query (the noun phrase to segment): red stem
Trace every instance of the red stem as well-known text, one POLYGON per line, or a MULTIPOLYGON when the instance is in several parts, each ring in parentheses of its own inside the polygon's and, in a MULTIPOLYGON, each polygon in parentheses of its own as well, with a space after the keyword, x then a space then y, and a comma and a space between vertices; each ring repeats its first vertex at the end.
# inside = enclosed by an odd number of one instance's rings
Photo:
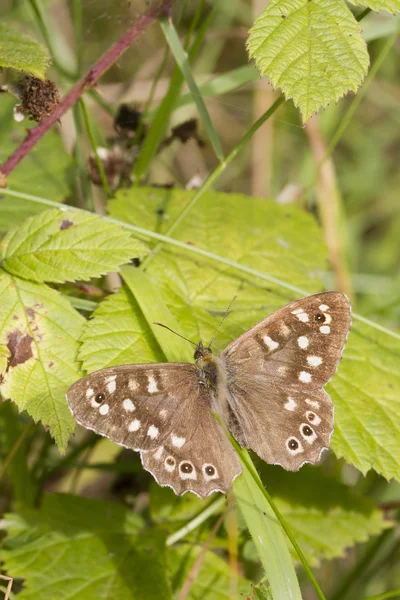
POLYGON ((162 0, 157 4, 152 4, 148 9, 134 24, 124 35, 121 39, 114 44, 98 61, 88 72, 82 79, 78 81, 62 99, 52 115, 35 127, 30 130, 21 145, 17 148, 0 169, 0 175, 8 176, 18 164, 28 153, 32 148, 43 136, 60 118, 82 95, 89 88, 94 86, 99 79, 119 58, 128 48, 135 39, 157 18, 164 14, 168 15, 174 0, 162 0))

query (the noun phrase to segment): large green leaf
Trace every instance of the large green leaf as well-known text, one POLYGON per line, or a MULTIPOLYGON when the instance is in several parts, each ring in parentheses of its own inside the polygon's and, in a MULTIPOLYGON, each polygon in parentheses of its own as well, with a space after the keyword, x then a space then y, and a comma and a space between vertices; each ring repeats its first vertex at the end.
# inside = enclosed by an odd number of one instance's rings
POLYGON ((49 428, 61 451, 65 451, 67 443, 75 425, 66 403, 65 394, 68 388, 79 376, 77 361, 78 343, 84 320, 71 306, 68 301, 46 286, 17 278, 0 271, 0 369, 2 373, 0 391, 5 399, 11 398, 21 410, 27 410, 35 421, 39 420, 49 428))
POLYGON ((400 434, 400 342, 366 325, 355 323, 348 341, 345 356, 335 377, 327 387, 335 406, 335 430, 332 440, 332 448, 338 456, 353 464, 365 474, 371 467, 388 479, 393 477, 400 478, 400 447, 398 442, 400 434))
POLYGON ((361 5, 370 8, 375 11, 379 11, 384 10, 393 14, 400 12, 400 0, 350 0, 354 5, 359 6, 361 5))
POLYGON ((0 26, 0 68, 10 68, 30 73, 40 78, 44 78, 50 62, 50 57, 45 47, 30 37, 16 30, 10 28, 3 23, 0 26))
POLYGON ((71 600, 154 600, 170 600, 171 593, 166 571, 165 540, 161 530, 145 530, 143 520, 132 511, 108 502, 102 502, 68 495, 56 494, 46 497, 42 508, 37 511, 21 509, 15 514, 6 515, 1 525, 9 533, 0 556, 8 572, 14 577, 25 580, 22 592, 18 595, 21 600, 53 600, 57 598, 67 598, 71 600))
POLYGON ((90 372, 111 366, 140 362, 142 363, 166 360, 152 335, 150 327, 144 318, 134 297, 127 288, 123 287, 115 294, 106 299, 96 310, 92 319, 88 321, 81 339, 82 343, 79 356, 85 370, 90 372))
POLYGON ((361 30, 352 13, 342 0, 275 0, 271 0, 251 29, 247 44, 250 57, 255 59, 258 68, 262 75, 267 75, 275 88, 281 88, 286 98, 291 98, 302 113, 303 121, 307 121, 313 113, 332 102, 336 102, 349 91, 356 91, 366 76, 369 64, 369 59, 366 45, 361 36, 361 30))
POLYGON ((119 265, 147 252, 144 245, 130 236, 125 230, 104 220, 94 214, 69 210, 52 209, 29 218, 19 227, 9 232, 0 244, 2 265, 5 270, 20 277, 39 282, 47 281, 56 282, 83 280, 101 275, 118 269, 119 265))
POLYGON ((306 466, 296 473, 289 473, 278 467, 268 466, 258 460, 257 465, 262 478, 300 546, 311 563, 317 564, 324 559, 329 559, 342 556, 347 549, 357 543, 366 541, 369 536, 376 535, 393 525, 385 519, 381 510, 375 508, 373 499, 355 494, 350 488, 323 474, 319 468, 306 466))
MULTIPOLYGON (((61 138, 54 126, 30 151, 7 178, 9 187, 18 191, 49 198, 53 200, 62 202, 69 193, 73 174, 75 168, 71 157, 67 154, 61 138)), ((32 127, 31 123, 26 120, 21 123, 16 123, 13 117, 13 107, 16 103, 15 99, 2 94, 0 105, 0 164, 4 163, 8 157, 23 140, 26 136, 26 129, 32 127)), ((0 199, 0 231, 5 229, 2 223, 3 206, 6 207, 8 216, 13 213, 15 224, 21 223, 24 216, 20 217, 19 206, 25 204, 25 213, 34 214, 44 208, 30 202, 20 200, 17 204, 15 198, 6 197, 0 199)))
MULTIPOLYGON (((152 260, 146 270, 180 327, 178 331, 191 339, 210 340, 223 313, 234 295, 238 297, 214 344, 215 348, 220 349, 242 332, 293 297, 283 286, 286 282, 313 293, 322 286, 318 277, 326 266, 326 253, 321 234, 312 218, 295 207, 282 207, 274 203, 244 196, 212 193, 204 195, 173 235, 179 240, 228 258, 265 274, 282 280, 282 286, 256 279, 231 267, 166 245, 152 260)), ((400 478, 400 455, 397 440, 400 429, 400 377, 399 370, 400 344, 397 339, 357 322, 353 327, 338 373, 328 387, 335 406, 335 432, 332 442, 333 450, 364 472, 371 468, 387 477, 400 478)), ((193 195, 185 191, 142 190, 138 192, 124 191, 108 205, 112 215, 127 222, 164 233, 193 195), (162 208, 166 213, 163 219, 159 215, 162 208)), ((142 332, 144 316, 141 312, 142 332)))

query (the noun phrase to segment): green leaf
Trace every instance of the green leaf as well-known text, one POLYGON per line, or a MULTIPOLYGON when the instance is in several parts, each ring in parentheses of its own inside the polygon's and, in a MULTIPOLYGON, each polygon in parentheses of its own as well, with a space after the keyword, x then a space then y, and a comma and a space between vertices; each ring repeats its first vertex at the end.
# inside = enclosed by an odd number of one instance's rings
MULTIPOLYGON (((240 510, 245 520, 268 580, 273 597, 282 600, 290 600, 301 599, 301 593, 295 571, 293 567, 287 542, 275 514, 258 486, 247 465, 249 461, 242 461, 243 474, 235 480, 233 490, 240 510)), ((253 466, 254 475, 258 479, 258 475, 253 466)))
POLYGON ((37 511, 21 509, 16 514, 6 515, 2 525, 9 534, 0 555, 8 572, 18 579, 24 579, 24 587, 19 596, 20 600, 53 600, 58 597, 73 600, 109 600, 113 599, 136 600, 171 599, 171 593, 166 571, 165 538, 161 530, 145 530, 143 520, 136 514, 115 504, 60 494, 46 495, 42 508, 37 511))
POLYGON ((343 457, 364 473, 372 468, 388 479, 395 477, 400 480, 400 448, 398 442, 400 431, 400 342, 366 325, 357 323, 353 325, 343 360, 335 377, 327 389, 335 405, 335 430, 332 440, 332 448, 338 457, 343 457))
POLYGON ((247 44, 250 57, 255 59, 258 68, 262 75, 267 75, 275 88, 281 88, 286 98, 292 98, 296 106, 300 108, 305 123, 312 114, 332 102, 336 102, 349 91, 356 91, 366 76, 369 64, 369 59, 366 45, 361 36, 361 30, 353 15, 344 2, 337 0, 294 0, 289 3, 285 0, 271 0, 251 29, 247 44))
POLYGON ((83 280, 117 270, 119 265, 146 252, 145 246, 120 227, 110 223, 93 214, 71 210, 50 209, 28 219, 19 227, 9 232, 0 244, 2 263, 3 268, 10 273, 37 282, 49 281, 56 282, 83 280))
POLYGON ((317 565, 323 560, 342 556, 346 549, 366 540, 371 536, 379 534, 385 529, 392 527, 392 523, 386 521, 382 512, 375 508, 373 499, 355 494, 350 488, 323 474, 319 468, 306 465, 297 473, 288 473, 281 469, 267 465, 258 459, 257 466, 263 480, 300 546, 311 563, 317 565))
MULTIPOLYGON (((319 278, 326 267, 326 251, 320 231, 311 217, 295 207, 280 206, 272 202, 234 194, 228 195, 213 192, 205 194, 175 231, 173 236, 181 241, 235 261, 310 292, 316 291, 322 287, 319 278), (220 234, 223 224, 224 236, 220 234)), ((400 479, 400 450, 396 443, 400 429, 400 376, 398 371, 400 344, 396 339, 358 322, 353 326, 338 373, 327 388, 335 405, 335 433, 332 439, 332 448, 338 455, 364 472, 372 468, 386 477, 400 479)), ((207 342, 212 338, 224 312, 235 294, 237 298, 213 345, 214 350, 220 350, 241 333, 294 296, 277 283, 270 284, 224 265, 166 244, 147 266, 146 272, 179 325, 178 332, 195 341, 201 339, 207 342)), ((189 191, 142 190, 121 192, 108 204, 111 214, 123 221, 164 233, 193 196, 189 191), (166 212, 160 219, 159 210, 166 212)), ((129 362, 140 362, 131 353, 129 362)), ((140 331, 144 332, 143 313, 140 331)), ((132 335, 126 344, 134 343, 132 335)), ((161 354, 153 353, 154 361, 161 354)), ((146 345, 146 337, 140 339, 146 345)), ((145 354, 142 343, 141 354, 145 354)), ((147 352, 146 362, 151 353, 147 352)))
MULTIPOLYGON (((62 202, 69 193, 72 176, 75 168, 71 156, 66 152, 61 138, 54 126, 30 151, 7 178, 7 183, 14 190, 49 198, 62 202)), ((32 122, 16 123, 13 117, 13 108, 16 100, 2 93, 0 105, 0 164, 4 163, 8 157, 23 140, 26 136, 26 130, 34 127, 32 122)), ((14 224, 22 223, 22 218, 19 214, 19 204, 25 204, 25 214, 34 214, 44 209, 32 202, 22 201, 16 204, 15 198, 6 197, 0 199, 0 228, 4 230, 2 219, 3 206, 7 206, 7 212, 14 215, 14 224)))
POLYGON ((75 424, 66 403, 65 394, 68 388, 80 376, 77 363, 78 339, 81 333, 84 320, 71 306, 69 302, 47 286, 22 280, 0 271, 0 359, 3 369, 0 387, 0 392, 5 399, 11 398, 21 410, 27 410, 35 421, 40 421, 49 428, 61 451, 65 451, 69 437, 74 430, 75 424))
POLYGON ((153 336, 150 327, 146 321, 135 299, 127 287, 122 287, 119 292, 107 298, 96 310, 92 319, 88 321, 81 339, 82 343, 79 356, 85 370, 90 372, 111 366, 123 364, 154 362, 166 360, 153 336))
MULTIPOLYGON (((312 291, 320 290, 322 283, 320 277, 326 266, 327 255, 319 229, 313 217, 291 205, 281 206, 276 203, 242 195, 207 192, 174 233, 175 238, 192 246, 199 247, 274 276, 312 291), (221 226, 226 234, 221 237, 221 226)), ((224 347, 230 339, 287 301, 293 299, 293 295, 276 285, 252 279, 231 268, 166 245, 148 265, 145 272, 154 280, 180 325, 178 332, 195 341, 209 341, 233 297, 238 294, 233 309, 215 342, 216 349, 224 347)), ((160 190, 141 188, 134 192, 125 190, 109 203, 108 208, 112 217, 164 234, 195 194, 182 190, 160 190), (163 219, 159 217, 160 209, 166 213, 163 219)))
POLYGON ((40 78, 44 79, 48 67, 50 62, 50 58, 46 48, 32 38, 13 29, 4 24, 0 24, 0 68, 11 68, 30 73, 40 78))
POLYGON ((400 0, 350 0, 354 5, 359 6, 361 5, 370 8, 375 11, 385 10, 386 11, 393 14, 400 12, 400 0))

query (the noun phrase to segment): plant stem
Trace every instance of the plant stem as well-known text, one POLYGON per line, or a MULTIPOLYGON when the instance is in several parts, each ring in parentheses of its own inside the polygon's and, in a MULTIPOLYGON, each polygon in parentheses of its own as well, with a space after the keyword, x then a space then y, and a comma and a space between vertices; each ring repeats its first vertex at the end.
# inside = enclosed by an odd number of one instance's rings
MULTIPOLYGON (((165 235, 170 236, 176 229, 194 207, 197 202, 216 181, 251 138, 256 131, 262 126, 284 101, 284 97, 280 96, 274 103, 249 129, 239 142, 226 158, 223 163, 219 163, 212 173, 207 177, 202 186, 194 196, 191 201, 179 215, 178 217, 168 230, 165 235)), ((156 246, 151 254, 143 261, 142 268, 146 267, 163 245, 162 242, 156 246)))
POLYGON ((157 18, 164 14, 168 14, 173 4, 173 0, 162 0, 157 4, 151 4, 147 10, 128 30, 122 37, 122 38, 112 45, 109 49, 86 74, 83 78, 80 79, 62 99, 53 114, 29 131, 25 139, 3 165, 0 171, 3 175, 8 176, 21 161, 44 135, 61 117, 74 104, 78 101, 85 91, 95 86, 100 77, 113 65, 130 46, 135 39, 157 18))
POLYGON ((367 8, 359 14, 356 18, 356 21, 360 22, 363 19, 373 10, 371 8, 367 8))
POLYGON ((107 176, 106 175, 100 158, 98 153, 97 146, 93 130, 88 113, 85 102, 83 98, 81 98, 80 103, 86 128, 90 141, 95 158, 96 165, 99 173, 103 188, 107 198, 112 198, 112 193, 108 184, 107 176))

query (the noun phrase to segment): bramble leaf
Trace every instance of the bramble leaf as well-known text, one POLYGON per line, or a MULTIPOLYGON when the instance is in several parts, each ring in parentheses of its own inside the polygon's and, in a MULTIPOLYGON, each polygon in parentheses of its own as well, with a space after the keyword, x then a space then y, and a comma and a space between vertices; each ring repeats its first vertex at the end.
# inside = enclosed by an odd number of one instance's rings
POLYGON ((257 66, 262 75, 267 75, 275 88, 281 88, 286 98, 293 99, 295 106, 300 108, 304 123, 321 108, 325 107, 331 102, 336 102, 349 91, 356 91, 366 76, 369 64, 369 58, 366 45, 361 36, 361 29, 345 2, 337 0, 294 0, 289 3, 285 0, 271 0, 250 30, 247 46, 250 58, 254 58, 257 66))
POLYGON ((364 6, 370 8, 375 11, 379 11, 384 10, 390 13, 395 14, 400 12, 400 0, 350 0, 354 5, 359 6, 364 6))
POLYGON ((0 26, 0 68, 12 68, 20 71, 24 71, 32 74, 39 78, 44 78, 51 59, 48 54, 47 49, 38 42, 25 34, 9 27, 3 23, 0 26))
POLYGON ((109 600, 113 599, 136 600, 155 600, 161 598, 168 600, 172 597, 166 571, 165 536, 161 530, 146 530, 144 521, 135 512, 110 502, 105 502, 63 494, 54 494, 46 496, 41 510, 29 510, 22 508, 15 514, 6 515, 1 527, 7 530, 8 535, 0 555, 8 572, 25 581, 24 588, 19 594, 20 600, 34 600, 40 596, 41 600, 53 600, 58 597, 73 600, 109 600))
POLYGON ((12 399, 20 410, 26 410, 35 421, 40 421, 49 428, 61 451, 65 451, 69 437, 74 430, 75 424, 66 403, 65 394, 68 388, 79 376, 79 369, 77 364, 78 340, 81 334, 84 319, 72 308, 70 303, 59 294, 45 285, 38 284, 14 277, 0 270, 0 363, 3 368, 0 387, 0 392, 5 399, 12 399))
POLYGON ((6 271, 23 278, 39 282, 57 282, 83 280, 117 270, 120 265, 136 257, 147 253, 145 246, 122 228, 108 222, 93 214, 71 210, 52 209, 29 218, 19 227, 9 232, 0 244, 2 265, 6 271))
POLYGON ((375 508, 373 499, 354 494, 351 489, 332 478, 325 476, 318 468, 306 466, 296 473, 289 473, 281 469, 267 465, 261 461, 256 462, 262 478, 300 546, 306 554, 308 560, 316 566, 323 560, 342 556, 346 549, 366 540, 371 536, 377 535, 387 528, 392 527, 392 523, 386 521, 381 510, 375 508))

